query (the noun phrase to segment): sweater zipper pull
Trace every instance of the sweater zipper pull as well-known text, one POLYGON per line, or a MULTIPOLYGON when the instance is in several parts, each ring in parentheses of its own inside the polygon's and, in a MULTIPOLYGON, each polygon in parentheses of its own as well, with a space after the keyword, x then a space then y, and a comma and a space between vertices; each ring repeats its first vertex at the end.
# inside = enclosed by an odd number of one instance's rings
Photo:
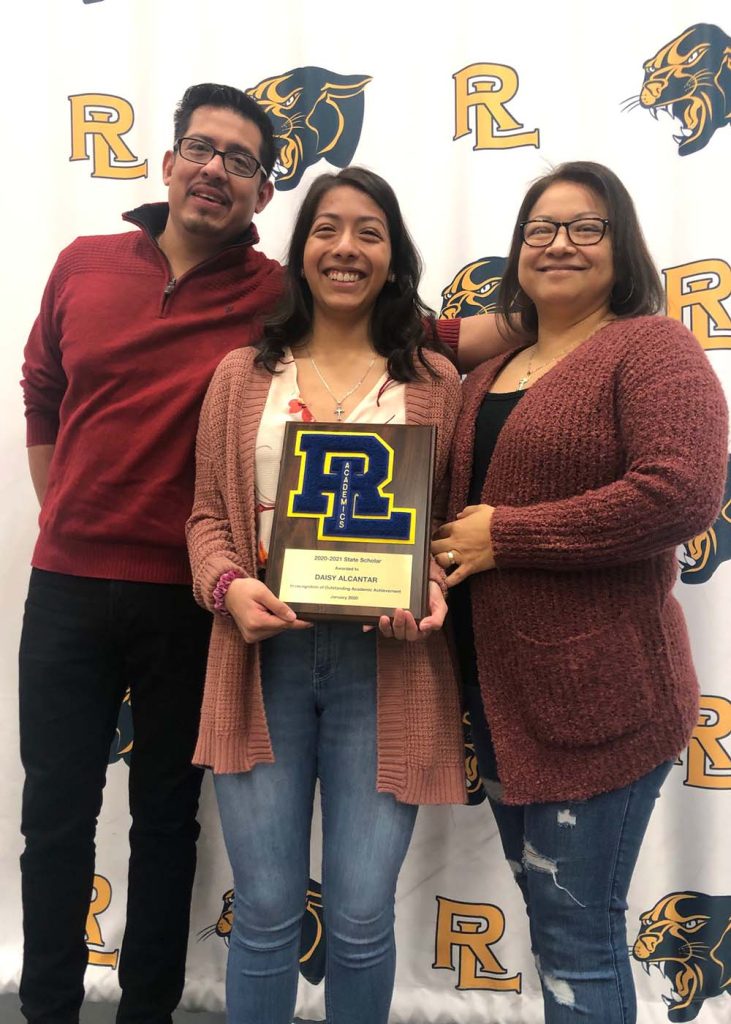
POLYGON ((166 316, 166 309, 168 302, 174 291, 178 280, 172 276, 164 287, 160 309, 160 316, 166 316))

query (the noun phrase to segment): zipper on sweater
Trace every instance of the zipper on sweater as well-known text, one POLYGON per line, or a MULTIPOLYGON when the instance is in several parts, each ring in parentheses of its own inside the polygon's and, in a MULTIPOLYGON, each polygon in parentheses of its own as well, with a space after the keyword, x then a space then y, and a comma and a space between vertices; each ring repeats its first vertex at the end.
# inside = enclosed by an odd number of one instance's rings
POLYGON ((160 313, 161 316, 165 315, 166 307, 169 300, 175 289, 177 282, 177 280, 173 275, 167 283, 163 291, 160 313))

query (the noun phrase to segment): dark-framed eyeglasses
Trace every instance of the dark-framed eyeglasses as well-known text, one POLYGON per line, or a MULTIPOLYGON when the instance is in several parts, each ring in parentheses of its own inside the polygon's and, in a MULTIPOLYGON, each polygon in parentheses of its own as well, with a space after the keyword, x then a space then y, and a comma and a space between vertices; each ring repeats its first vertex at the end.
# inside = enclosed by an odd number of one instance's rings
POLYGON ((260 170, 266 176, 261 162, 252 155, 244 151, 238 150, 220 151, 206 141, 193 137, 181 137, 175 141, 174 149, 182 158, 198 164, 205 165, 216 156, 220 156, 225 170, 229 173, 240 177, 251 178, 260 170))
POLYGON ((570 242, 578 246, 590 246, 599 243, 604 237, 610 222, 605 218, 591 216, 576 218, 566 222, 559 222, 546 218, 532 219, 519 223, 523 241, 526 245, 534 247, 546 247, 553 243, 561 227, 565 228, 570 242))

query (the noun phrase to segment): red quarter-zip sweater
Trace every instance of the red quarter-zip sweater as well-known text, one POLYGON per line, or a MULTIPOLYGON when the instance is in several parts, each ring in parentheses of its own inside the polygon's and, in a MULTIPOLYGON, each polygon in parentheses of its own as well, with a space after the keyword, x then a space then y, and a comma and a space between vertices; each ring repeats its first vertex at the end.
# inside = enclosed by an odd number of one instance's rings
MULTIPOLYGON (((77 576, 159 583, 189 583, 191 578, 183 530, 193 501, 195 438, 201 403, 215 368, 225 355, 258 339, 262 320, 278 300, 283 282, 281 266, 253 248, 259 237, 253 224, 236 242, 176 280, 155 240, 167 222, 168 204, 147 204, 123 216, 142 230, 113 235, 80 237, 60 254, 44 293, 41 309, 26 346, 22 382, 26 404, 27 445, 56 444, 46 495, 40 514, 40 532, 32 560, 34 567, 77 576)), ((437 323, 440 339, 456 350, 461 321, 448 319, 437 323)))
POLYGON ((214 369, 228 352, 255 340, 262 316, 269 312, 281 292, 281 266, 253 248, 259 237, 253 225, 230 246, 176 280, 155 240, 167 221, 167 203, 145 205, 124 216, 142 230, 113 235, 79 238, 60 254, 45 290, 40 311, 27 343, 23 373, 28 445, 56 444, 46 495, 40 514, 40 532, 32 560, 37 568, 73 575, 161 583, 186 583, 191 580, 183 530, 192 504, 194 440, 201 403, 214 369))

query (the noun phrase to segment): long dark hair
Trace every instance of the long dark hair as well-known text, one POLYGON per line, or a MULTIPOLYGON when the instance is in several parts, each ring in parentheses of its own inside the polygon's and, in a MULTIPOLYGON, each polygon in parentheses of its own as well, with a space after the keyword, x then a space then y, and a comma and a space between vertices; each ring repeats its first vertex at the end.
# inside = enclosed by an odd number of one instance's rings
POLYGON ((521 287, 518 275, 519 256, 523 242, 520 223, 526 220, 537 201, 550 186, 559 182, 572 182, 586 186, 603 199, 607 209, 615 278, 610 297, 610 309, 618 317, 626 318, 657 313, 664 308, 665 299, 661 281, 648 250, 631 196, 616 174, 604 165, 592 162, 576 161, 562 164, 533 183, 523 199, 514 229, 506 268, 502 278, 498 311, 503 324, 511 317, 518 315, 525 334, 534 335, 538 326, 537 310, 521 287))
POLYGON ((393 189, 382 177, 367 169, 351 165, 336 174, 323 174, 314 180, 303 201, 296 219, 288 251, 284 293, 279 309, 265 324, 256 361, 273 373, 287 346, 295 348, 302 343, 311 330, 313 318, 313 302, 310 288, 302 274, 304 250, 320 202, 328 192, 343 185, 358 189, 377 204, 386 217, 391 245, 391 268, 388 280, 377 297, 370 319, 370 334, 376 352, 387 360, 388 374, 395 380, 405 382, 419 377, 416 360, 433 376, 435 372, 423 355, 422 348, 436 349, 450 357, 450 351, 439 341, 434 324, 434 313, 422 301, 418 292, 423 263, 405 224, 393 189))

